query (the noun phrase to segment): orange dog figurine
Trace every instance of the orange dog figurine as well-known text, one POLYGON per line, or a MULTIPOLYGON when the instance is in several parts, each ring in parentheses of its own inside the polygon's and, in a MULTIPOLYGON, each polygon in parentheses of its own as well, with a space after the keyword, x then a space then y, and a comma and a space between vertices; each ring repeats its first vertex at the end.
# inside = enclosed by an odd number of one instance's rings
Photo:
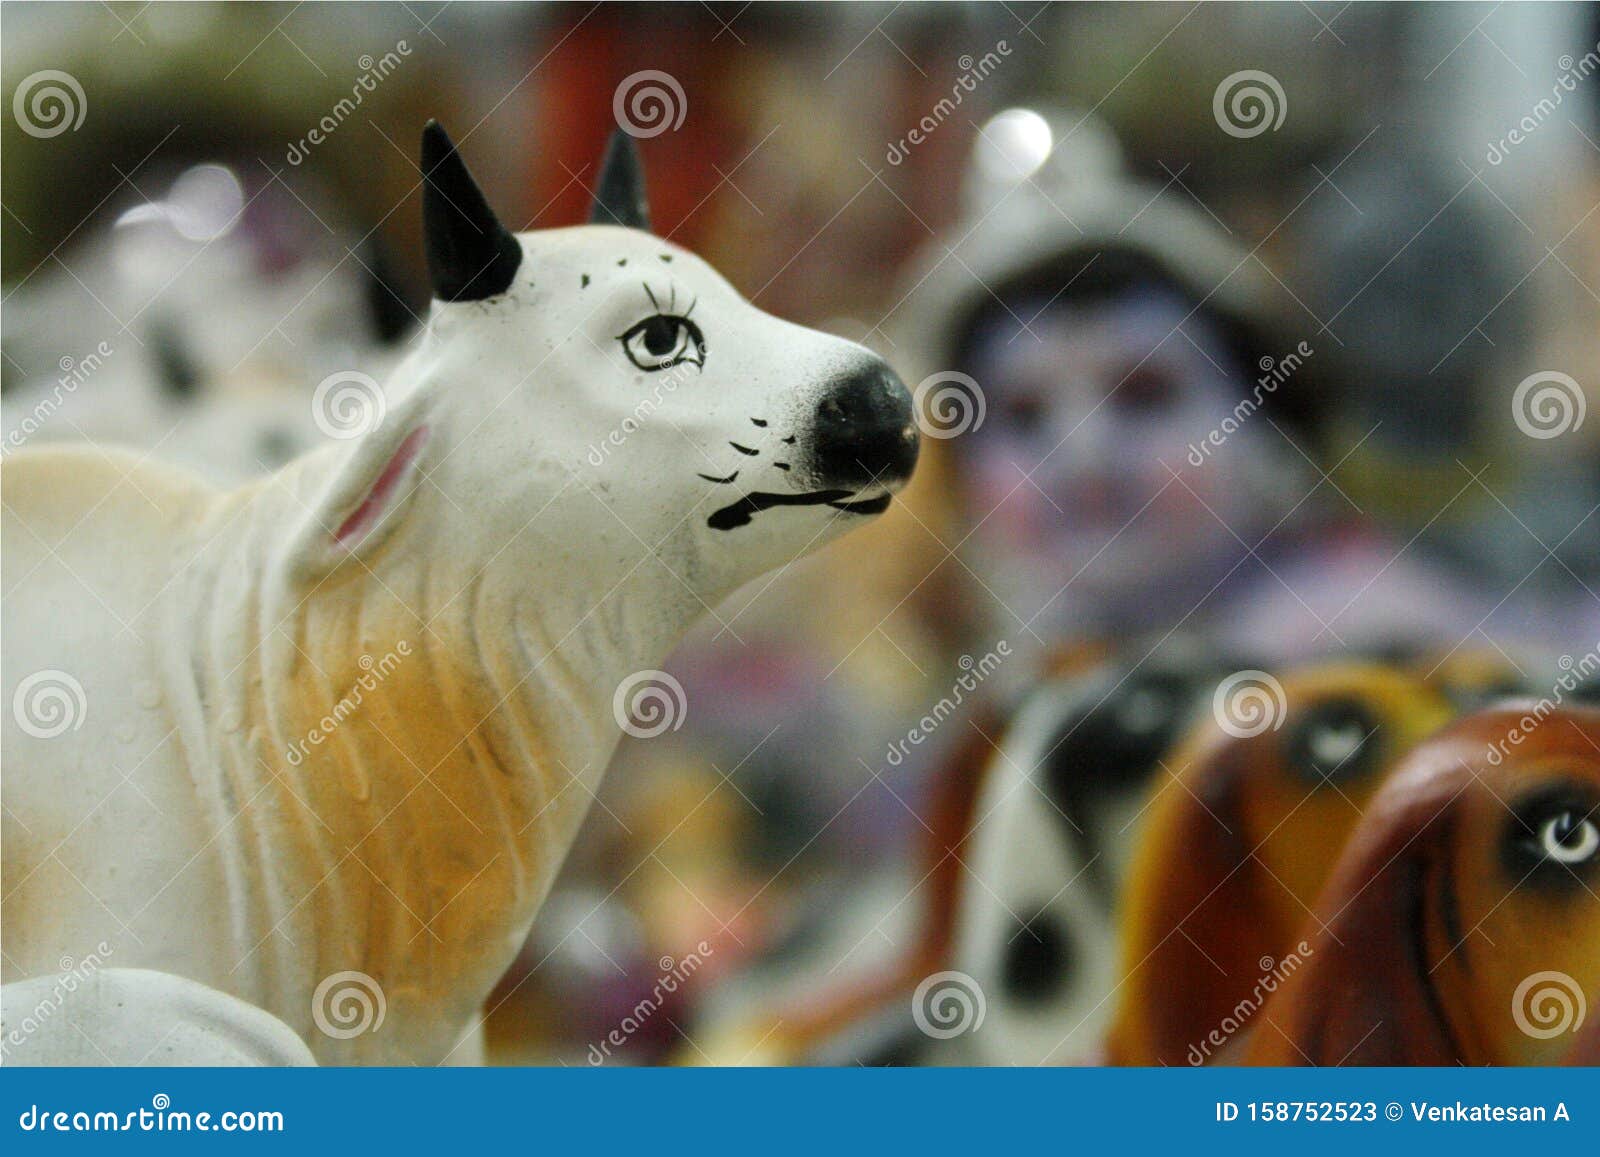
POLYGON ((1576 1042, 1572 1037, 1600 989, 1600 710, 1523 701, 1467 716, 1415 750, 1396 768, 1344 850, 1308 926, 1308 960, 1267 1003, 1246 1059, 1254 1064, 1463 1065, 1549 1064, 1597 1054, 1594 1030, 1576 1042))
POLYGON ((1120 941, 1122 982, 1105 1055, 1112 1064, 1197 1065, 1214 1061, 1283 977, 1298 962, 1292 953, 1298 931, 1368 798, 1398 758, 1454 716, 1448 698, 1418 675, 1380 664, 1346 663, 1305 669, 1277 680, 1263 672, 1246 672, 1222 683, 1210 714, 1168 760, 1173 776, 1159 788, 1124 891, 1120 941))

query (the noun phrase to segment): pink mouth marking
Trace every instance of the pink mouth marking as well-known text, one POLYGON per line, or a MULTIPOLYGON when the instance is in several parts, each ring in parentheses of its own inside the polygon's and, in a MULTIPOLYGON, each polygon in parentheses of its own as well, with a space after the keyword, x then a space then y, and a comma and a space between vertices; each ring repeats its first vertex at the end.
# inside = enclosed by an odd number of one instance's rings
POLYGON ((420 452, 428 437, 429 427, 421 426, 409 433, 392 456, 363 501, 344 521, 334 535, 336 542, 350 548, 379 521, 389 505, 389 500, 405 472, 420 452))

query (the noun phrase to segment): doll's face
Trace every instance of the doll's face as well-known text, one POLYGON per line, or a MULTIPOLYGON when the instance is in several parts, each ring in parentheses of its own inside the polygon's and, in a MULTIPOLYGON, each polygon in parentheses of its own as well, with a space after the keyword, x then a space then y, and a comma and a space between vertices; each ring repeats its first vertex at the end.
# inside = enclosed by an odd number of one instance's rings
POLYGON ((1189 461, 1190 448, 1219 426, 1252 386, 1220 332, 1182 292, 1148 281, 1111 296, 1077 303, 1021 298, 991 312, 968 344, 967 368, 985 394, 988 416, 957 443, 976 555, 997 578, 996 593, 1024 619, 1043 609, 1034 629, 1081 620, 1086 600, 1130 595, 1146 599, 1227 557, 1229 566, 1244 550, 1235 534, 1253 545, 1290 504, 1271 501, 1272 489, 1280 487, 1285 441, 1259 414, 1196 468, 1189 461))

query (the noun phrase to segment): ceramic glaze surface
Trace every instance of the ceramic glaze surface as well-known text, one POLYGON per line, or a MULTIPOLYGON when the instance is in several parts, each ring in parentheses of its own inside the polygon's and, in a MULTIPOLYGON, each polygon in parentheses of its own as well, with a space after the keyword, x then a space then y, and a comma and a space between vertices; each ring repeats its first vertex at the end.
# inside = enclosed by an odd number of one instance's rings
POLYGON ((764 315, 695 255, 635 228, 591 225, 516 236, 516 273, 504 290, 479 300, 434 301, 422 339, 384 387, 389 400, 362 436, 324 447, 257 482, 226 493, 170 468, 98 448, 24 449, 5 462, 6 702, 37 694, 36 672, 81 687, 69 727, 38 726, 21 707, 5 716, 4 936, 15 979, 50 972, 59 957, 107 940, 118 965, 174 971, 265 1008, 307 1039, 322 1061, 428 1063, 444 1060, 519 947, 583 818, 620 732, 613 698, 625 678, 659 666, 693 620, 735 587, 824 543, 884 508, 915 462, 916 435, 904 386, 865 348, 764 315), (380 1030, 343 1039, 315 1030, 312 999, 327 976, 363 972, 383 991, 388 1015, 380 1030))

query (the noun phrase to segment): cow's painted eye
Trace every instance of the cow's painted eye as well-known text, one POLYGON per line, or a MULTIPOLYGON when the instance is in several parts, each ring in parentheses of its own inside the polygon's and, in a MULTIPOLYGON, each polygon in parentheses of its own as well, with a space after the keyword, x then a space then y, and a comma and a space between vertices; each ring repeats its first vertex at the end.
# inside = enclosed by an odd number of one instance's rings
POLYGON ((619 338, 630 361, 638 368, 652 372, 672 367, 687 362, 703 367, 706 354, 703 336, 698 326, 687 317, 668 314, 657 314, 634 325, 619 338))

